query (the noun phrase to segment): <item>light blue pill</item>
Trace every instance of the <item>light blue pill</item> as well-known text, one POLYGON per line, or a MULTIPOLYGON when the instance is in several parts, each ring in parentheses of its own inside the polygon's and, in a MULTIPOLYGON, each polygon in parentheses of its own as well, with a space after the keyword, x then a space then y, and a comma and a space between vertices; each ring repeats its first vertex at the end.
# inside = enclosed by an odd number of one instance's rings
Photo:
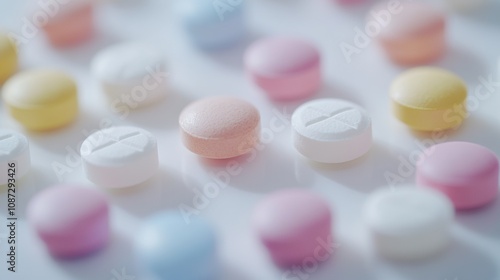
POLYGON ((218 272, 219 268, 216 250, 216 237, 213 229, 208 223, 200 219, 192 219, 188 223, 178 212, 165 212, 154 216, 146 221, 137 237, 135 246, 136 254, 140 267, 158 279, 165 280, 177 279, 188 280, 213 280, 218 278, 218 272))
POLYGON ((178 0, 177 4, 183 27, 193 43, 199 47, 205 49, 217 49, 229 47, 241 41, 246 35, 246 28, 244 12, 244 0, 178 0))

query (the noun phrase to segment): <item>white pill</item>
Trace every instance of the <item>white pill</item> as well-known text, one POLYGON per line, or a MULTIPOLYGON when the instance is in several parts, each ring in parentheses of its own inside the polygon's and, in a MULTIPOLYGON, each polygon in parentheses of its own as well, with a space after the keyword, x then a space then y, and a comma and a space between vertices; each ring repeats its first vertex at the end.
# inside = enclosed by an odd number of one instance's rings
POLYGON ((29 170, 31 165, 29 145, 27 138, 23 135, 13 131, 4 129, 0 129, 0 185, 8 184, 9 182, 16 183, 18 179, 22 178, 29 170))
POLYGON ((94 77, 100 82, 103 89, 108 95, 112 107, 126 106, 132 109, 138 108, 152 104, 160 100, 166 95, 167 87, 166 58, 159 50, 145 43, 133 42, 127 42, 108 47, 98 53, 94 58, 91 64, 91 71, 94 77))
POLYGON ((151 133, 145 130, 134 127, 123 126, 119 127, 113 127, 98 131, 90 135, 83 143, 80 151, 83 163, 84 171, 89 180, 99 186, 114 188, 119 188, 133 186, 143 182, 150 178, 157 172, 159 164, 158 157, 157 141, 151 133))
POLYGON ((337 163, 346 162, 357 158, 367 153, 372 145, 372 130, 371 119, 361 107, 348 101, 337 99, 317 99, 306 103, 297 108, 292 117, 293 137, 293 141, 297 151, 311 160, 323 163, 337 163))
POLYGON ((401 260, 412 260, 424 258, 438 253, 446 247, 451 239, 450 230, 454 217, 454 212, 452 204, 443 194, 431 189, 411 187, 399 187, 395 189, 385 189, 377 191, 370 195, 364 209, 365 222, 370 233, 374 247, 382 256, 392 259, 401 260))

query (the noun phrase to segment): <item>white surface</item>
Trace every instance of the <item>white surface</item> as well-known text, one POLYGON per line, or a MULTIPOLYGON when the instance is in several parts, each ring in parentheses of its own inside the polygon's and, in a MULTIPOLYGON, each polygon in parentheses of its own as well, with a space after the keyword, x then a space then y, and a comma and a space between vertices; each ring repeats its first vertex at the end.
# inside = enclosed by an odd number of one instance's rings
POLYGON ((380 190, 370 195, 365 206, 365 221, 372 237, 372 241, 374 246, 380 254, 391 259, 409 260, 422 259, 440 253, 450 242, 450 230, 454 217, 454 208, 450 201, 441 193, 431 189, 414 187, 401 187, 397 189, 388 189, 380 190))
MULTIPOLYGON (((226 268, 224 280, 281 280, 284 273, 274 266, 250 230, 250 213, 258 201, 273 190, 292 187, 301 187, 313 190, 330 202, 335 212, 336 234, 339 247, 334 257, 309 276, 313 280, 344 279, 380 280, 467 279, 495 280, 500 278, 500 201, 474 212, 459 213, 453 231, 454 239, 452 248, 440 257, 417 263, 394 263, 377 258, 369 246, 367 235, 362 225, 362 207, 368 193, 387 185, 386 176, 392 173, 399 182, 412 183, 414 176, 414 159, 423 147, 445 139, 477 142, 500 154, 500 116, 497 111, 500 100, 498 87, 479 89, 487 96, 480 100, 474 91, 489 76, 496 82, 500 40, 500 4, 497 0, 492 7, 470 15, 451 14, 449 24, 448 37, 450 48, 445 57, 434 64, 454 71, 465 79, 472 94, 471 114, 462 127, 445 135, 431 135, 411 132, 390 114, 388 88, 393 78, 404 69, 390 63, 372 41, 347 63, 339 47, 340 42, 354 43, 355 27, 362 28, 367 6, 345 11, 328 0, 249 0, 250 24, 254 37, 279 34, 300 36, 317 44, 323 55, 325 86, 315 98, 324 97, 342 98, 361 104, 373 118, 375 145, 367 155, 353 162, 334 166, 310 164, 293 149, 288 118, 298 104, 272 103, 245 78, 241 60, 243 46, 224 53, 202 53, 190 46, 170 13, 169 0, 145 1, 107 4, 98 10, 97 19, 101 32, 95 41, 72 50, 56 51, 46 44, 41 33, 24 43, 21 52, 21 69, 50 66, 64 69, 77 78, 80 89, 81 114, 77 121, 67 128, 45 134, 27 133, 31 141, 33 170, 20 184, 18 191, 18 274, 6 272, 6 262, 0 262, 0 280, 49 279, 54 280, 82 279, 127 279, 144 280, 135 273, 131 252, 131 238, 135 237, 143 218, 163 209, 177 209, 180 203, 193 206, 193 198, 201 209, 200 214, 214 223, 220 239, 220 255, 226 268), (26 203, 39 191, 59 181, 89 183, 85 178, 76 154, 82 141, 93 131, 99 128, 102 121, 140 126, 153 132, 158 139, 161 171, 145 186, 117 191, 108 191, 113 204, 112 217, 115 236, 110 248, 88 258, 74 261, 58 261, 49 257, 25 221, 26 203), (252 101, 261 111, 265 142, 248 156, 231 161, 217 162, 201 160, 183 147, 178 133, 177 117, 183 107, 199 96, 230 94, 252 101), (151 41, 165 51, 170 61, 172 92, 164 102, 140 111, 123 110, 115 113, 107 107, 97 82, 90 77, 89 61, 98 50, 112 43, 128 39, 151 41), (200 199, 190 187, 216 186, 214 178, 220 178, 229 184, 207 199, 200 199), (55 162, 68 166, 66 173, 57 175, 53 168, 55 162), (136 278, 123 278, 121 274, 132 275, 136 278), (133 3, 149 3, 145 7, 133 3)), ((23 1, 0 0, 0 25, 19 34, 24 22, 22 12, 23 1)), ((0 252, 2 261, 6 251, 6 192, 0 189, 0 252)), ((0 126, 21 130, 0 105, 0 126)))

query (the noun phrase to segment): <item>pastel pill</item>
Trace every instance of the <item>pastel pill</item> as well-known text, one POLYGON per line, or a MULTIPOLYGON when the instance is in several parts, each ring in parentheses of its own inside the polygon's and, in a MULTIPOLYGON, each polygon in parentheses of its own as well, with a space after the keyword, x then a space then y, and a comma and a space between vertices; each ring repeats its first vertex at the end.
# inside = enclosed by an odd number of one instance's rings
POLYGON ((338 163, 350 161, 360 157, 369 151, 372 145, 372 128, 371 119, 365 111, 360 106, 344 100, 336 99, 318 99, 305 103, 297 108, 293 114, 291 122, 293 129, 292 135, 294 145, 297 151, 306 157, 314 161, 324 163, 338 163))
POLYGON ((0 185, 4 185, 10 183, 16 184, 18 180, 24 177, 30 169, 31 164, 29 142, 25 136, 17 132, 5 129, 0 129, 0 185))
POLYGON ((366 225, 375 249, 378 253, 387 258, 398 260, 413 260, 422 259, 437 254, 445 249, 451 240, 451 228, 454 218, 453 206, 447 198, 439 192, 429 189, 410 187, 399 187, 395 189, 386 188, 375 192, 370 195, 364 209, 364 216, 366 225))
POLYGON ((69 124, 75 119, 78 113, 78 109, 77 86, 73 78, 62 72, 54 70, 41 69, 37 70, 30 70, 19 73, 14 76, 5 83, 3 90, 3 97, 11 115, 25 127, 30 130, 43 131, 59 128, 69 124))
POLYGON ((390 59, 396 63, 406 65, 424 64, 432 61, 440 57, 444 52, 446 48, 446 38, 445 34, 446 26, 446 20, 445 15, 431 4, 419 1, 407 2, 397 5, 394 1, 390 1, 385 4, 378 5, 370 12, 367 23, 367 29, 374 30, 378 30, 376 37, 390 59))
POLYGON ((279 37, 273 37, 260 40, 251 45, 246 52, 244 60, 246 69, 249 75, 255 84, 267 93, 272 99, 283 100, 302 99, 310 96, 317 92, 322 83, 320 57, 319 51, 311 44, 300 39, 279 37))
POLYGON ((191 280, 213 280, 218 279, 218 272, 219 268, 217 254, 217 247, 216 236, 213 228, 206 222, 200 219, 192 220, 185 220, 179 213, 165 212, 156 215, 145 222, 137 237, 135 244, 136 257, 141 267, 160 280, 176 279, 191 280))
POLYGON ((84 171, 88 179, 99 186, 113 188, 120 188, 133 186, 144 182, 156 174, 159 166, 157 143, 156 139, 150 132, 136 127, 121 126, 104 129, 96 132, 90 135, 82 144, 80 152, 82 160, 84 171))
POLYGON ((8 78, 14 74, 18 67, 18 63, 17 48, 13 40, 12 40, 5 34, 0 33, 0 85, 4 83, 8 78))
POLYGON ((187 149, 202 157, 214 159, 223 159, 230 158, 245 154, 252 150, 259 141, 260 131, 260 115, 256 108, 251 104, 247 102, 236 98, 220 96, 205 98, 194 102, 187 106, 180 114, 179 122, 181 130, 182 140, 187 149))
POLYGON ((430 67, 420 67, 408 70, 395 79, 391 86, 390 93, 392 101, 392 109, 395 116, 401 121, 413 129, 423 131, 436 131, 454 128, 459 126, 467 116, 466 108, 467 88, 465 84, 459 77, 452 73, 438 68, 430 67))
POLYGON ((73 0, 71 1, 67 1, 63 4, 58 2, 54 2, 52 7, 48 4, 39 4, 33 7, 34 11, 32 14, 33 18, 45 18, 41 25, 42 28, 51 44, 56 47, 71 47, 84 42, 90 39, 94 32, 94 25, 93 21, 94 5, 95 0, 73 0), (47 14, 47 10, 51 10, 51 15, 47 14), (57 12, 52 11, 57 10, 57 12))
POLYGON ((497 197, 499 185, 499 162, 497 156, 490 150, 482 146, 473 143, 463 142, 448 142, 432 146, 424 152, 424 158, 417 163, 417 184, 438 190, 445 194, 453 203, 456 209, 469 209, 483 206, 491 202, 497 197))
POLYGON ((31 225, 39 236, 43 241, 52 255, 61 258, 71 258, 83 256, 96 251, 104 247, 108 242, 110 229, 109 228, 109 208, 107 199, 102 193, 90 188, 72 185, 62 185, 45 189, 41 192, 29 203, 28 210, 28 219, 31 225))
POLYGON ((332 215, 328 205, 322 198, 315 194, 305 190, 297 189, 291 189, 277 192, 267 197, 260 203, 256 207, 253 214, 253 223, 257 236, 269 252, 274 262, 280 266, 290 266, 300 264, 307 258, 315 258, 316 255, 320 255, 318 249, 321 245, 330 244, 326 252, 320 252, 324 261, 324 255, 331 255, 331 244, 333 239, 331 230, 332 222, 332 215))
POLYGON ((189 37, 193 44, 203 49, 219 49, 229 47, 241 41, 246 35, 246 27, 244 11, 244 1, 240 0, 234 1, 191 0, 178 1, 177 9, 181 19, 181 23, 186 33, 189 37))
POLYGON ((91 69, 92 74, 100 83, 104 92, 107 93, 109 100, 112 105, 118 102, 124 103, 131 109, 143 107, 159 101, 165 96, 167 88, 167 73, 165 56, 157 49, 145 43, 133 42, 127 42, 108 47, 98 53, 94 58, 92 62, 91 69))

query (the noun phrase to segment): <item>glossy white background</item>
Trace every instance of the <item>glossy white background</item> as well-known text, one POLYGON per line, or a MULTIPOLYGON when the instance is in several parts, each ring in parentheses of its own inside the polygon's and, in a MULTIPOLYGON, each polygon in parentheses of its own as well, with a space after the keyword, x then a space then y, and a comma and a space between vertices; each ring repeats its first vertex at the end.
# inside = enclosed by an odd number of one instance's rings
MULTIPOLYGON (((145 217, 160 210, 177 210, 180 203, 191 203, 195 195, 188 187, 200 188, 213 181, 214 174, 225 170, 225 163, 201 160, 186 150, 180 142, 177 124, 178 113, 186 105, 199 97, 222 94, 238 96, 254 103, 260 110, 267 143, 252 157, 239 158, 241 173, 230 178, 229 184, 200 214, 213 223, 220 237, 220 254, 223 265, 223 280, 281 280, 285 274, 274 266, 252 233, 249 221, 252 209, 266 194, 279 189, 294 187, 307 188, 320 194, 330 202, 335 215, 335 234, 339 247, 333 257, 307 279, 385 280, 458 279, 491 280, 500 279, 500 201, 478 211, 459 213, 454 231, 454 242, 448 251, 438 257, 417 263, 397 263, 379 259, 371 249, 361 219, 363 202, 371 191, 388 186, 384 174, 388 172, 398 173, 401 158, 408 159, 412 153, 419 150, 419 141, 429 142, 429 135, 412 132, 392 117, 389 110, 388 89, 391 80, 404 69, 389 63, 374 42, 353 58, 352 64, 347 63, 338 45, 343 41, 352 43, 355 34, 353 27, 365 28, 363 20, 369 5, 349 9, 339 7, 326 0, 247 0, 251 33, 249 40, 268 35, 284 34, 298 36, 314 42, 322 51, 325 85, 317 96, 342 98, 361 104, 373 116, 375 144, 369 154, 354 162, 338 165, 320 165, 309 162, 295 152, 290 140, 290 128, 286 121, 280 129, 272 131, 275 119, 291 113, 298 103, 272 103, 245 78, 240 58, 247 42, 225 52, 200 52, 187 42, 170 7, 173 1, 164 0, 112 2, 98 7, 96 19, 99 33, 93 41, 73 49, 57 50, 48 45, 41 32, 21 48, 21 69, 52 67, 63 69, 75 77, 78 82, 81 112, 77 121, 68 127, 49 133, 24 132, 31 141, 33 169, 18 185, 18 273, 7 273, 4 260, 6 252, 6 187, 0 187, 0 280, 49 279, 142 280, 133 263, 131 243, 145 217), (139 126, 153 132, 158 138, 161 166, 158 175, 144 185, 124 190, 106 190, 112 203, 113 242, 103 251, 79 260, 61 261, 51 258, 25 221, 25 209, 28 202, 37 192, 60 181, 51 166, 54 162, 79 161, 66 149, 78 151, 80 144, 89 133, 98 128, 102 119, 111 119, 115 125, 127 124, 139 126), (96 51, 110 44, 128 39, 143 40, 158 45, 169 58, 171 89, 167 100, 142 110, 132 112, 125 118, 111 112, 96 81, 89 74, 89 63, 96 51), (123 272, 131 278, 119 277, 123 272)), ((445 57, 433 64, 454 71, 465 79, 471 92, 480 84, 480 76, 497 78, 497 63, 500 53, 500 2, 495 0, 489 8, 466 15, 450 13, 448 35, 449 49, 445 57)), ((500 155, 500 138, 499 91, 496 87, 487 100, 480 101, 463 127, 446 135, 447 139, 470 141, 485 145, 500 155)), ((25 1, 0 0, 0 27, 17 33, 21 31, 25 1)), ((83 175, 80 165, 62 177, 64 182, 83 184, 93 187, 83 175)), ((7 114, 0 100, 0 126, 23 131, 7 114)), ((414 182, 411 171, 405 183, 414 182)))

